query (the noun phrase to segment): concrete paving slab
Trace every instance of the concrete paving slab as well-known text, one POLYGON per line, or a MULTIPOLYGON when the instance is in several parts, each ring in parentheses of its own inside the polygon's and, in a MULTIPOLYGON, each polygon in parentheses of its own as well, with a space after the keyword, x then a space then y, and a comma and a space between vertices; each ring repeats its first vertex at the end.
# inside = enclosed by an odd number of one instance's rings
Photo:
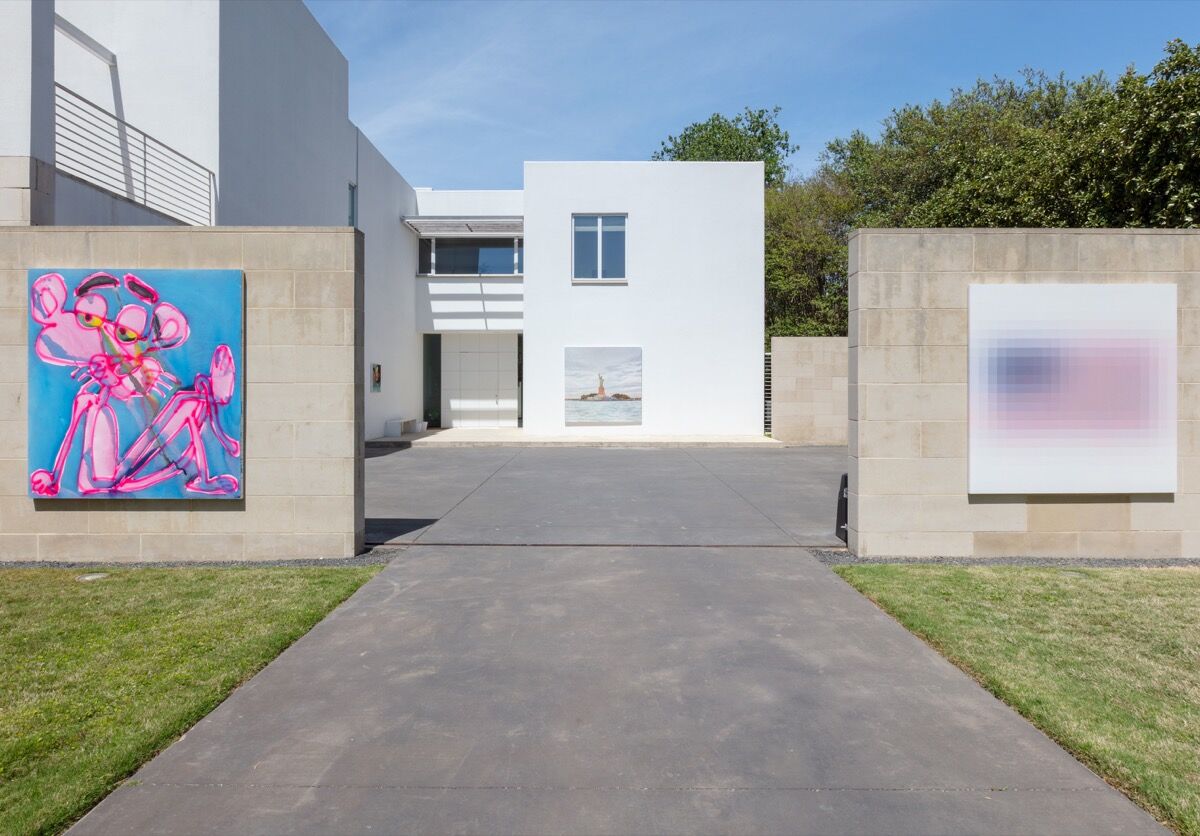
POLYGON ((836 519, 837 493, 841 476, 848 471, 847 447, 792 447, 781 450, 729 449, 702 449, 689 451, 690 455, 716 477, 793 537, 801 546, 843 545, 834 533, 836 519))
POLYGON ((364 833, 553 834, 752 834, 773 833, 838 835, 941 836, 1048 834, 1122 834, 1145 831, 1129 829, 1129 802, 1111 790, 951 792, 921 789, 887 792, 871 789, 711 789, 471 788, 315 787, 302 792, 295 788, 226 786, 192 787, 145 785, 122 788, 113 795, 122 805, 99 809, 88 823, 88 831, 154 834, 311 834, 315 836, 364 833), (1084 831, 1075 812, 1085 803, 1093 810, 1084 831), (164 805, 173 812, 166 822, 159 815, 164 805), (258 811, 252 818, 244 814, 251 806, 258 811))
POLYGON ((78 833, 312 832, 417 832, 1162 833, 1155 822, 801 550, 788 548, 454 547, 416 545, 409 548, 371 582, 79 823, 78 833))
POLYGON ((367 543, 375 544, 412 542, 514 456, 517 450, 494 449, 462 449, 450 451, 408 450, 377 451, 365 461, 367 490, 365 510, 367 543))
POLYGON ((841 545, 833 533, 838 482, 845 469, 845 448, 772 448, 767 449, 491 448, 415 448, 367 459, 367 542, 371 544, 432 543, 450 544, 763 545, 841 545))
POLYGON ((578 448, 572 449, 523 449, 420 538, 423 543, 460 544, 729 545, 795 545, 792 537, 702 466, 687 450, 578 448))

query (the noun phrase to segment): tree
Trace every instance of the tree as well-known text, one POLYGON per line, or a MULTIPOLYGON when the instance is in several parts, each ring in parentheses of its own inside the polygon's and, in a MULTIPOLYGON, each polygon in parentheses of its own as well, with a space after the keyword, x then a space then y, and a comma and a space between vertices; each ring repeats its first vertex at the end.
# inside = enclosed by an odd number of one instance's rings
POLYGON ((902 107, 892 112, 875 140, 861 131, 830 143, 816 174, 787 183, 786 157, 795 149, 776 121, 780 110, 750 110, 731 119, 717 115, 667 139, 653 159, 762 160, 766 163, 765 260, 767 335, 819 335, 847 333, 846 240, 852 227, 1200 227, 1200 49, 1174 39, 1150 74, 1138 74, 1131 66, 1115 83, 1098 74, 1073 81, 1028 70, 1017 80, 978 81, 971 89, 953 91, 948 101, 902 107))
POLYGON ((780 127, 777 120, 780 108, 754 110, 748 107, 743 112, 731 118, 715 113, 707 121, 694 123, 685 128, 678 136, 670 136, 651 157, 655 160, 698 161, 760 161, 764 163, 766 184, 769 188, 782 186, 787 176, 787 158, 796 148, 791 144, 788 132, 780 127))
POLYGON ((767 192, 765 206, 765 239, 766 327, 768 336, 812 336, 845 335, 847 327, 847 243, 852 221, 859 207, 857 198, 834 173, 825 171, 767 192))
POLYGON ((1115 86, 1111 119, 1102 107, 1080 129, 1108 127, 1099 132, 1093 168, 1080 179, 1094 186, 1083 192, 1094 203, 1110 209, 1100 214, 1112 226, 1195 227, 1200 224, 1200 44, 1193 48, 1177 38, 1166 46, 1166 55, 1148 76, 1142 76, 1129 69, 1115 86))
POLYGON ((948 102, 906 106, 891 112, 877 141, 860 132, 828 144, 824 167, 844 180, 862 202, 855 226, 1005 227, 1196 226, 1200 211, 1200 51, 1178 40, 1168 43, 1165 56, 1147 76, 1128 68, 1115 85, 1100 74, 1073 81, 1027 70, 1019 82, 998 79, 953 92, 948 102))

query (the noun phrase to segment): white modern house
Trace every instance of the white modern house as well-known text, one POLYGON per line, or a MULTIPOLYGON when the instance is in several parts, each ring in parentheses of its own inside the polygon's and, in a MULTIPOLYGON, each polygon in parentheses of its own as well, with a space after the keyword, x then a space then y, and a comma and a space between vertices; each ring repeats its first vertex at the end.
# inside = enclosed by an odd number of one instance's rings
POLYGON ((381 437, 402 422, 426 420, 438 427, 513 428, 543 436, 755 436, 763 430, 763 170, 759 163, 527 162, 522 190, 454 191, 411 187, 348 118, 348 63, 300 0, 5 0, 0 15, 0 224, 39 225, 357 226, 365 235, 365 438, 381 437))

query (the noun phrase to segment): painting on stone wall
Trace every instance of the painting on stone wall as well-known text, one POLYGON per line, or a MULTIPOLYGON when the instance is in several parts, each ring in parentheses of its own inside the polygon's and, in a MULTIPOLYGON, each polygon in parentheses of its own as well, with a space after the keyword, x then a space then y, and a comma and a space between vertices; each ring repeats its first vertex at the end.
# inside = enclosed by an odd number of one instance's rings
POLYGON ((1177 382, 1176 287, 1172 284, 992 284, 969 286, 969 492, 976 494, 1115 494, 1175 492, 1177 475, 1177 382))
POLYGON ((565 422, 567 426, 603 426, 640 425, 642 421, 642 349, 638 347, 566 347, 565 352, 565 422))
POLYGON ((37 499, 71 498, 236 499, 243 495, 243 273, 235 270, 115 270, 43 269, 29 271, 28 408, 28 494, 37 499))

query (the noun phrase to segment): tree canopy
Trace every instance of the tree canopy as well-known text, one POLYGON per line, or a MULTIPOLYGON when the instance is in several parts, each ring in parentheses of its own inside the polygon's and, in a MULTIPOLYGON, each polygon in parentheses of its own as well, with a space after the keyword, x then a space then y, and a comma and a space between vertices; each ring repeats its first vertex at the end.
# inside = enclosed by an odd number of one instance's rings
POLYGON ((848 320, 846 276, 849 231, 859 204, 855 195, 847 189, 841 180, 829 172, 820 173, 767 191, 765 202, 765 311, 768 336, 829 336, 846 334, 848 320))
POLYGON ((655 160, 698 161, 760 161, 764 163, 766 186, 777 187, 784 183, 787 175, 786 159, 794 150, 788 133, 779 126, 777 119, 780 108, 754 110, 748 107, 743 112, 730 118, 714 113, 708 120, 691 124, 677 136, 670 136, 651 157, 655 160))
POLYGON ((855 226, 1004 227, 1195 227, 1200 219, 1200 50, 1175 39, 1150 74, 1140 74, 1130 67, 1115 84, 1099 74, 1074 81, 1026 70, 1021 80, 980 81, 970 90, 954 90, 949 101, 901 107, 888 117, 878 140, 859 132, 829 144, 823 167, 843 178, 862 203, 855 226))
POLYGON ((667 139, 653 159, 761 160, 766 164, 765 241, 766 322, 768 335, 844 335, 847 321, 846 251, 849 232, 856 227, 1200 227, 1200 48, 1174 39, 1152 71, 1143 75, 1131 67, 1114 82, 1099 74, 1073 80, 1028 70, 1017 80, 979 81, 970 89, 952 91, 948 100, 897 108, 887 118, 877 139, 859 131, 830 143, 815 174, 787 180, 787 158, 795 148, 777 121, 781 109, 750 110, 729 119, 718 114, 667 139))

